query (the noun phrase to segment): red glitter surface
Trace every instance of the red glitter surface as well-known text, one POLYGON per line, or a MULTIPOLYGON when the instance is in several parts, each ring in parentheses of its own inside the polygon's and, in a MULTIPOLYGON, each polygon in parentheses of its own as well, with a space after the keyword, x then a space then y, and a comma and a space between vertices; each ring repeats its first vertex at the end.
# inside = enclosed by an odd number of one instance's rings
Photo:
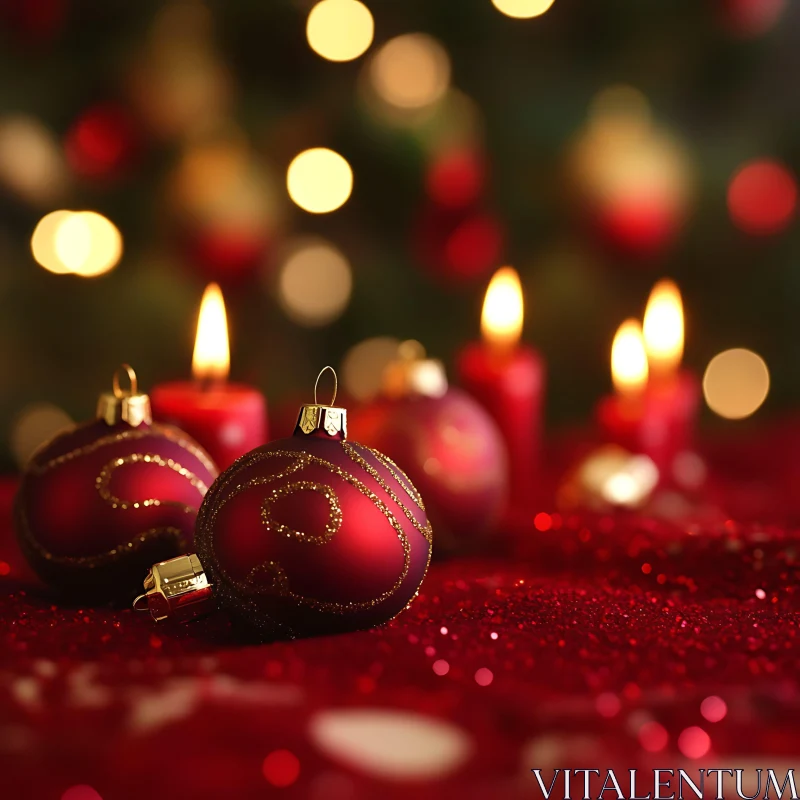
POLYGON ((528 530, 519 531, 515 557, 434 563, 412 609, 383 628, 356 634, 260 645, 243 643, 222 613, 188 626, 154 625, 146 615, 122 609, 59 605, 23 566, 8 527, 12 482, 0 486, 0 560, 10 568, 0 578, 0 796, 4 798, 60 798, 70 791, 103 798, 177 797, 396 798, 527 798, 540 796, 531 768, 632 768, 771 767, 784 773, 798 754, 798 720, 800 503, 797 487, 797 428, 783 429, 748 443, 709 449, 712 479, 702 496, 669 516, 567 514, 545 504, 535 511, 528 530))

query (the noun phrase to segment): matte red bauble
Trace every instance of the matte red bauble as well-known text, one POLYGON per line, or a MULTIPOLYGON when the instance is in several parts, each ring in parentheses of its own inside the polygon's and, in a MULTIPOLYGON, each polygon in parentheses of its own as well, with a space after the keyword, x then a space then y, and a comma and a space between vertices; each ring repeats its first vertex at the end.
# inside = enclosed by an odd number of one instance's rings
POLYGON ((204 500, 196 525, 197 556, 155 565, 145 584, 146 593, 136 607, 148 606, 154 618, 185 618, 206 610, 209 586, 218 602, 267 636, 292 637, 365 629, 388 621, 404 609, 416 595, 430 562, 432 536, 422 499, 402 470, 376 450, 346 440, 346 409, 314 404, 303 407, 293 436, 269 443, 246 454, 220 475, 204 500))
POLYGON ((412 355, 400 359, 387 369, 384 396, 357 410, 351 417, 350 430, 359 440, 384 452, 404 465, 409 475, 425 496, 428 514, 437 532, 435 555, 473 551, 485 543, 495 530, 507 501, 508 471, 506 447, 496 423, 471 396, 456 388, 448 388, 442 362, 412 355))
POLYGON ((192 547, 195 515, 218 470, 204 450, 178 428, 151 423, 149 398, 137 392, 135 373, 127 366, 131 380, 131 392, 121 390, 115 374, 114 394, 101 395, 97 418, 62 433, 38 450, 25 469, 15 502, 15 527, 22 550, 37 573, 50 585, 77 596, 108 600, 131 596, 153 561, 173 557, 192 547))

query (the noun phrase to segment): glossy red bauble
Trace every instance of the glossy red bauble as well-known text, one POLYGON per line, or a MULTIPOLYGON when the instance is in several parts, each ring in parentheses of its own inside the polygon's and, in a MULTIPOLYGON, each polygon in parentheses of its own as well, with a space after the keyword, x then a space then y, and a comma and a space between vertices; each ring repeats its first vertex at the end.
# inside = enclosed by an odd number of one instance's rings
POLYGON ((216 467, 200 446, 175 427, 143 423, 134 427, 123 420, 111 425, 98 418, 57 436, 34 455, 24 472, 15 502, 15 525, 21 547, 34 569, 47 583, 71 594, 99 599, 126 598, 134 593, 151 563, 178 555, 192 547, 195 516, 205 493, 217 474, 216 467))
POLYGON ((197 520, 196 550, 219 602, 267 635, 289 637, 362 629, 385 623, 405 608, 415 596, 428 567, 431 551, 431 533, 422 499, 404 473, 382 454, 354 442, 333 438, 321 431, 306 435, 298 431, 294 436, 259 447, 241 458, 218 478, 206 497, 197 520))
POLYGON ((451 388, 441 397, 413 395, 397 398, 382 398, 350 415, 350 429, 354 437, 384 452, 404 465, 409 475, 425 498, 429 517, 436 531, 436 554, 474 550, 494 532, 507 501, 508 471, 506 447, 496 423, 476 401, 459 389, 451 388))

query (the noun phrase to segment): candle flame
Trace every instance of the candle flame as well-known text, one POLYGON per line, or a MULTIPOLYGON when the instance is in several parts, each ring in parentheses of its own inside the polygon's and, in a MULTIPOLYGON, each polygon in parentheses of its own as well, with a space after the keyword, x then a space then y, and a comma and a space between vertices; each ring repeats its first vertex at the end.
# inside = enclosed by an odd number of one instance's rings
POLYGON ((648 363, 641 326, 637 320, 631 318, 622 323, 613 340, 611 355, 611 362, 612 380, 617 391, 624 395, 634 395, 643 390, 647 383, 648 377, 648 363))
POLYGON ((511 266, 505 266, 497 270, 487 289, 481 317, 481 330, 485 340, 498 348, 505 349, 513 347, 521 338, 524 314, 524 306, 521 283, 517 272, 511 266))
POLYGON ((210 283, 206 288, 201 302, 192 365, 192 371, 196 380, 224 381, 228 378, 230 359, 227 320, 224 300, 219 286, 215 283, 210 283))
POLYGON ((670 374, 677 370, 682 358, 684 346, 684 320, 682 300, 677 284, 670 280, 660 280, 652 289, 645 312, 643 324, 643 332, 645 347, 649 363, 653 371, 662 374, 670 374))

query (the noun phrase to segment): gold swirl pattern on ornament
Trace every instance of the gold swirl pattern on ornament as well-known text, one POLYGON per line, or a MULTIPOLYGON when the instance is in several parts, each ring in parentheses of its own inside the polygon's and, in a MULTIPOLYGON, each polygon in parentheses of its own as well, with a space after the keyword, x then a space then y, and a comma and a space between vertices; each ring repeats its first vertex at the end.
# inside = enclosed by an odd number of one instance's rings
POLYGON ((261 514, 262 520, 268 530, 273 530, 279 535, 283 535, 289 538, 293 537, 310 544, 325 544, 338 532, 342 522, 342 511, 336 494, 331 488, 321 484, 309 481, 299 481, 283 486, 272 489, 269 496, 262 505, 261 514), (302 490, 315 491, 322 495, 328 502, 330 507, 330 516, 324 527, 326 533, 316 536, 307 534, 276 521, 272 515, 272 506, 279 499, 302 490))
MULTIPOLYGON (((174 541, 178 550, 185 551, 189 545, 183 533, 179 528, 172 526, 150 528, 132 537, 131 541, 105 552, 88 556, 58 556, 45 549, 31 533, 27 517, 19 500, 16 510, 20 538, 31 551, 49 563, 80 568, 101 568, 139 551, 154 538, 167 538, 174 541)), ((126 429, 101 437, 86 445, 75 449, 40 464, 30 463, 29 475, 41 476, 50 470, 96 451, 104 447, 127 441, 137 441, 152 435, 160 435, 184 449, 197 458, 213 477, 218 476, 218 470, 204 450, 173 426, 154 424, 146 429, 126 429)), ((175 505, 193 514, 197 509, 170 501, 150 500, 146 505, 175 505)), ((187 477, 198 482, 197 487, 203 494, 207 489, 206 485, 186 469, 187 477)), ((146 455, 153 459, 153 454, 134 454, 134 458, 144 459, 146 455)), ((103 482, 103 470, 96 480, 96 488, 103 482)), ((51 444, 53 440, 42 445, 39 452, 51 444)), ((124 508, 130 507, 122 500, 124 508)), ((179 466, 178 473, 185 468, 179 466)), ((136 507, 136 503, 130 503, 131 507, 136 507)), ((111 498, 113 503, 119 498, 111 498)), ((145 500, 138 504, 144 506, 145 500)))
MULTIPOLYGON (((208 523, 212 529, 218 514, 228 502, 249 488, 282 479, 312 464, 321 466, 339 477, 369 499, 386 518, 398 537, 403 551, 403 566, 400 574, 392 586, 375 598, 365 601, 326 601, 301 595, 291 590, 285 571, 278 562, 268 562, 254 567, 243 581, 234 581, 219 564, 213 551, 213 541, 209 544, 212 558, 220 575, 240 592, 251 595, 273 593, 315 610, 342 614, 367 610, 389 599, 405 581, 410 568, 411 547, 407 536, 401 524, 384 502, 359 479, 327 460, 301 451, 260 451, 242 457, 237 461, 236 472, 241 471, 269 458, 287 458, 292 461, 286 468, 271 476, 254 478, 236 485, 226 497, 211 507, 208 523), (267 572, 271 578, 271 586, 255 586, 255 579, 261 572, 267 572)), ((300 534, 297 539, 304 541, 315 538, 300 534)), ((421 531, 426 528, 415 521, 416 528, 421 531)), ((430 560, 430 548, 428 548, 428 564, 430 560)))
POLYGON ((102 499, 116 509, 133 509, 163 506, 180 508, 185 513, 196 513, 197 508, 175 501, 152 498, 139 501, 131 501, 122 499, 114 495, 109 488, 113 472, 127 464, 141 463, 152 464, 156 466, 169 469, 188 480, 191 485, 199 491, 204 496, 208 489, 207 485, 193 473, 172 459, 165 459, 156 454, 149 453, 143 454, 135 453, 113 459, 103 466, 96 480, 96 488, 102 499))
POLYGON ((136 535, 128 542, 103 553, 94 554, 89 556, 64 556, 56 555, 45 549, 31 533, 25 512, 18 506, 16 511, 18 531, 24 547, 28 549, 50 564, 81 569, 98 569, 115 563, 141 550, 154 539, 158 539, 160 544, 165 540, 173 541, 177 551, 185 551, 188 546, 184 533, 178 528, 170 526, 158 528, 150 528, 136 535))
MULTIPOLYGON (((220 473, 206 452, 180 431, 174 427, 155 423, 146 429, 131 428, 101 437, 88 444, 58 456, 40 465, 32 463, 30 469, 31 474, 40 475, 52 469, 75 459, 94 452, 103 447, 126 441, 135 441, 153 435, 161 435, 173 443, 186 450, 200 461, 214 478, 220 473)), ((48 441, 42 448, 50 446, 48 441)))
MULTIPOLYGON (((374 467, 366 461, 363 457, 352 445, 345 441, 342 445, 347 455, 370 475, 399 507, 418 532, 432 545, 432 529, 429 522, 422 526, 411 510, 403 503, 392 488, 374 467)), ((392 476, 422 510, 424 510, 419 493, 405 474, 391 461, 377 451, 361 445, 372 454, 385 466, 392 476), (401 479, 399 472, 406 480, 401 479)))

